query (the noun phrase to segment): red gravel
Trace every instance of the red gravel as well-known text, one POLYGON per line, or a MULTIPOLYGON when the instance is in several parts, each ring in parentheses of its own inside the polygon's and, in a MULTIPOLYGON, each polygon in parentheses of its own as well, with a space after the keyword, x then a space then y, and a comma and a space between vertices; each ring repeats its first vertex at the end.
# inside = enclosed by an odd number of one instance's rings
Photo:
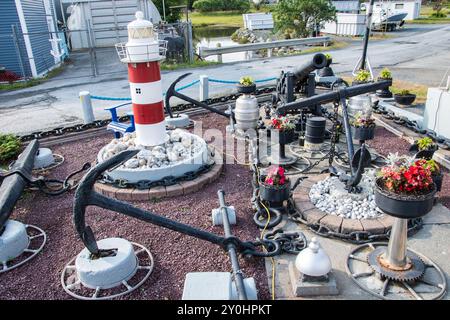
MULTIPOLYGON (((128 217, 95 207, 88 208, 87 224, 91 226, 97 238, 120 237, 146 246, 153 253, 155 260, 155 267, 151 276, 140 289, 122 298, 124 299, 181 299, 185 276, 188 272, 205 271, 232 271, 228 255, 218 246, 128 217)), ((72 299, 64 292, 60 282, 61 271, 68 262, 83 249, 83 245, 74 229, 72 221, 72 205, 74 191, 57 197, 49 197, 37 192, 26 192, 17 205, 12 218, 28 224, 33 224, 45 230, 49 237, 42 253, 26 264, 16 269, 0 275, 0 299, 72 299)), ((238 165, 226 165, 225 171, 218 180, 197 193, 159 201, 134 203, 138 206, 184 223, 223 235, 222 227, 212 227, 210 213, 212 208, 218 207, 217 190, 221 188, 225 191, 227 204, 234 205, 237 211, 238 223, 232 227, 233 233, 241 239, 252 240, 259 236, 259 231, 252 220, 250 172, 246 167, 238 165)), ((97 138, 53 147, 53 152, 64 155, 66 162, 51 173, 51 177, 62 178, 70 172, 77 170, 85 161, 93 162, 99 149, 107 143, 112 137, 110 133, 97 138)), ((246 277, 254 277, 259 291, 259 297, 263 299, 270 298, 263 259, 248 260, 240 259, 240 264, 246 277)), ((203 124, 204 129, 213 128, 225 128, 227 121, 217 115, 199 116, 196 120, 207 119, 203 124)))
MULTIPOLYGON (((186 273, 198 271, 232 271, 228 255, 218 247, 207 242, 179 234, 178 233, 98 208, 89 208, 86 221, 93 229, 97 239, 112 237, 121 237, 144 245, 153 253, 155 260, 155 268, 152 275, 139 290, 123 297, 123 299, 180 299, 186 273)), ((72 299, 63 290, 60 283, 61 271, 68 261, 82 250, 83 246, 74 229, 72 221, 72 204, 74 191, 57 197, 48 197, 38 192, 25 192, 11 217, 25 223, 39 226, 47 232, 48 240, 43 252, 28 263, 12 271, 0 275, 0 299, 72 299)), ((259 236, 259 231, 252 221, 250 173, 246 167, 238 165, 226 165, 225 170, 220 179, 196 193, 171 199, 149 202, 134 203, 138 206, 184 223, 217 233, 222 234, 222 228, 211 226, 210 210, 218 206, 216 191, 220 188, 225 189, 227 202, 237 208, 238 224, 232 227, 233 233, 241 239, 252 240, 259 236)), ((66 162, 51 173, 51 177, 62 178, 69 173, 80 168, 85 161, 94 162, 99 149, 107 143, 112 137, 110 133, 98 137, 53 147, 54 152, 64 155, 66 162)), ((407 153, 408 143, 383 128, 377 128, 376 137, 369 145, 384 155, 392 152, 407 153)), ((240 259, 240 264, 246 277, 255 277, 261 300, 270 298, 263 259, 247 260, 240 259)), ((224 129, 228 121, 218 116, 209 114, 197 117, 196 120, 203 120, 203 129, 218 128, 224 129)), ((441 194, 441 200, 448 208, 450 205, 450 179, 446 176, 441 194)))

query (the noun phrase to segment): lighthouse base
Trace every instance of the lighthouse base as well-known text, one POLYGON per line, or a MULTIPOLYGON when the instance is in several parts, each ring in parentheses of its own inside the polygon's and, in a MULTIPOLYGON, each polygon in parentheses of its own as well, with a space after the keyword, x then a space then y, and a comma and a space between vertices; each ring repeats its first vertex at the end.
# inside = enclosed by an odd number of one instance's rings
POLYGON ((110 143, 100 150, 98 157, 98 162, 103 162, 121 151, 138 149, 141 151, 137 155, 118 167, 111 171, 106 173, 106 177, 112 181, 122 180, 131 183, 137 183, 141 181, 145 181, 149 182, 162 180, 169 177, 180 177, 189 172, 196 171, 205 165, 211 160, 206 142, 199 137, 186 131, 179 129, 167 131, 164 144, 152 147, 148 147, 137 144, 136 138, 134 134, 125 134, 121 139, 113 139, 110 143))

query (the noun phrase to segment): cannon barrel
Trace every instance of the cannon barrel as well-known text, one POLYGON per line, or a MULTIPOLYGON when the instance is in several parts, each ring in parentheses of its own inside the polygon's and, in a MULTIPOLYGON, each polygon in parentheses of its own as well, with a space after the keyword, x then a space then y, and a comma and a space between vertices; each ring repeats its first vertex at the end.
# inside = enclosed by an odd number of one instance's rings
POLYGON ((280 115, 284 115, 290 112, 295 110, 307 108, 315 105, 333 102, 333 101, 337 101, 343 98, 347 98, 371 92, 382 89, 387 88, 392 85, 392 80, 384 80, 373 83, 363 84, 339 89, 339 90, 330 92, 317 95, 297 101, 287 103, 277 108, 277 113, 280 115))
POLYGON ((293 71, 296 81, 296 83, 301 83, 305 81, 310 73, 317 69, 321 69, 327 65, 327 59, 325 55, 321 53, 316 53, 318 54, 315 54, 310 62, 306 63, 293 71))

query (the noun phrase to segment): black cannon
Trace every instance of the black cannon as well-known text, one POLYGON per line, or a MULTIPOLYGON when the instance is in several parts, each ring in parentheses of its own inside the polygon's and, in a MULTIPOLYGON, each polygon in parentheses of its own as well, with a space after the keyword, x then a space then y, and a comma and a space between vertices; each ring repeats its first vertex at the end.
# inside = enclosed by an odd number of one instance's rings
POLYGON ((280 101, 284 103, 288 103, 295 100, 294 93, 300 93, 308 97, 315 95, 315 76, 313 71, 323 68, 327 65, 327 59, 325 55, 321 53, 318 53, 313 56, 312 60, 297 68, 291 72, 282 72, 277 82, 276 101, 280 101))

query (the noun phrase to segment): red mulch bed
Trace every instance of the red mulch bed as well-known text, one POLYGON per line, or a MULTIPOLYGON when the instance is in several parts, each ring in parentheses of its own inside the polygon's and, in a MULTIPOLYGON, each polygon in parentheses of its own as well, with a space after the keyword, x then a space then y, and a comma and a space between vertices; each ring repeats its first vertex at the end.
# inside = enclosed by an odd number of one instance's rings
MULTIPOLYGON (((127 217, 123 215, 98 208, 88 208, 87 224, 91 226, 97 238, 120 237, 145 245, 153 253, 155 260, 155 267, 151 276, 140 289, 121 298, 126 299, 181 299, 185 276, 188 272, 205 271, 232 271, 228 255, 216 245, 127 217)), ((68 261, 83 249, 83 245, 74 229, 72 219, 73 191, 57 197, 49 197, 37 192, 26 192, 18 203, 12 218, 28 224, 39 226, 47 232, 48 240, 43 252, 28 263, 12 271, 0 275, 0 299, 72 299, 63 290, 60 283, 61 271, 68 261)), ((259 236, 259 231, 252 221, 250 172, 246 167, 239 165, 226 165, 225 170, 220 179, 194 194, 158 201, 134 203, 138 206, 187 224, 220 234, 224 231, 219 227, 211 227, 210 210, 218 206, 217 191, 221 187, 226 193, 226 201, 237 209, 238 224, 232 227, 233 233, 241 239, 252 240, 259 236)), ((110 132, 99 137, 52 147, 54 152, 64 155, 66 162, 51 172, 51 177, 64 178, 67 174, 80 168, 83 162, 94 162, 98 151, 112 138, 110 132)), ((377 128, 376 137, 369 145, 384 155, 392 152, 407 153, 409 144, 383 128, 377 128)), ((260 299, 270 299, 263 259, 239 260, 245 277, 255 277, 260 299)), ((203 129, 218 128, 223 132, 228 121, 219 116, 209 114, 195 118, 203 121, 203 129)), ((450 180, 447 172, 440 199, 448 208, 450 205, 450 180)))
MULTIPOLYGON (((201 272, 208 271, 227 272, 231 271, 231 265, 228 255, 216 245, 122 215, 95 207, 90 207, 87 212, 87 224, 91 226, 97 238, 120 237, 144 245, 153 253, 155 260, 155 267, 152 274, 142 287, 129 295, 125 295, 122 299, 181 299, 185 276, 189 272, 201 272)), ((16 269, 0 275, 0 298, 5 299, 72 299, 64 291, 60 283, 61 272, 66 264, 84 248, 75 231, 72 219, 73 191, 57 197, 50 197, 38 192, 26 192, 17 205, 12 218, 25 223, 38 226, 47 232, 48 239, 43 252, 28 263, 16 269)), ((217 189, 224 189, 226 202, 237 209, 238 223, 232 227, 233 234, 244 240, 255 240, 259 235, 259 231, 252 219, 253 213, 250 201, 252 194, 251 183, 251 175, 247 167, 239 165, 226 165, 225 170, 220 179, 196 193, 165 200, 135 203, 139 207, 150 210, 166 217, 218 234, 223 234, 223 227, 211 227, 211 209, 218 207, 217 189)), ((52 148, 53 152, 64 155, 65 163, 51 172, 51 177, 62 178, 69 173, 80 168, 83 163, 95 161, 97 152, 112 138, 111 132, 93 139, 56 146, 52 148)), ((270 298, 263 259, 239 260, 245 277, 255 277, 260 299, 270 298)), ((199 116, 196 120, 208 119, 203 124, 203 129, 214 128, 225 128, 227 120, 215 115, 199 116)))

